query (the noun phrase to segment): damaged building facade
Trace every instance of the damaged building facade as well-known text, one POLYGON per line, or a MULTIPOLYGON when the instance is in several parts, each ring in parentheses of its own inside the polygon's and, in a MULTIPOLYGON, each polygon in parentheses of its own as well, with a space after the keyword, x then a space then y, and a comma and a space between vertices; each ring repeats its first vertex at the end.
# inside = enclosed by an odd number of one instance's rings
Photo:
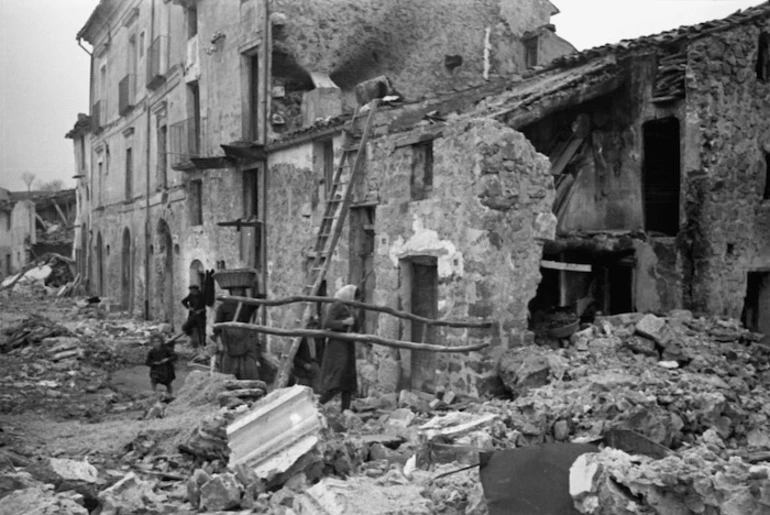
POLYGON ((72 241, 77 208, 75 190, 14 192, 0 188, 0 277, 10 276, 35 259, 47 253, 53 252, 68 257, 72 254, 72 241))
MULTIPOLYGON (((121 292, 121 303, 134 313, 180 322, 178 300, 203 269, 253 267, 260 272, 260 286, 270 298, 301 293, 335 167, 351 140, 345 125, 354 109, 371 97, 402 98, 379 108, 367 149, 365 176, 358 186, 326 280, 328 294, 347 283, 361 284, 364 300, 431 318, 484 318, 496 321, 492 330, 441 328, 365 314, 364 330, 389 338, 442 343, 486 342, 489 349, 465 355, 440 355, 360 346, 363 388, 436 390, 445 387, 476 394, 490 386, 497 358, 506 348, 532 342, 539 325, 558 315, 685 309, 743 318, 752 329, 765 330, 757 313, 767 309, 767 174, 770 134, 763 112, 768 110, 769 9, 767 3, 722 20, 578 53, 552 32, 550 2, 365 2, 356 10, 344 2, 184 2, 102 2, 79 35, 94 47, 90 149, 88 247, 93 293, 121 292), (150 72, 148 44, 166 36, 164 76, 140 78, 131 107, 120 103, 123 72, 137 62, 138 75, 150 72), (125 57, 134 48, 138 61, 125 57)), ((296 311, 271 307, 264 323, 281 327, 296 326, 296 311)), ((269 348, 278 354, 287 340, 271 337, 269 348)))
MULTIPOLYGON (((270 267, 308 242, 283 247, 283 238, 271 224, 268 202, 274 200, 272 166, 266 163, 273 143, 321 122, 330 124, 324 141, 314 146, 313 160, 333 168, 341 124, 335 124, 357 108, 355 85, 374 78, 373 87, 414 97, 475 86, 500 77, 520 73, 575 49, 555 34, 549 18, 558 10, 547 0, 447 2, 344 2, 306 3, 250 0, 232 4, 212 1, 102 0, 76 37, 92 47, 90 134, 75 126, 71 134, 79 163, 79 191, 83 192, 79 218, 81 266, 88 270, 91 293, 108 296, 130 312, 179 324, 185 315, 177 302, 205 269, 252 267, 260 271, 262 288, 270 292, 291 287, 270 278, 270 267), (459 38, 445 37, 449 26, 459 38)), ((313 233, 301 230, 307 217, 298 215, 296 236, 313 233)), ((316 200, 311 209, 324 207, 316 200)))

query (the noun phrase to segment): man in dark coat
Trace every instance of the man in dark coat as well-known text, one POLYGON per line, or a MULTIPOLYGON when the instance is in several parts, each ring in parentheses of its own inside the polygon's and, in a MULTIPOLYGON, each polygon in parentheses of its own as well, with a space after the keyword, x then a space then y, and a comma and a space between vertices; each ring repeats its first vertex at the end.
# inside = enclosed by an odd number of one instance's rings
MULTIPOLYGON (((325 338, 311 338, 303 337, 294 358, 292 371, 293 381, 291 384, 297 384, 311 387, 316 392, 320 392, 320 383, 321 375, 320 364, 323 363, 323 359, 325 344, 325 338)), ((313 317, 308 324, 308 329, 320 329, 320 324, 317 318, 313 317)))
MULTIPOLYGON (((341 397, 341 410, 350 409, 352 394, 357 391, 356 355, 354 342, 341 340, 330 337, 325 347, 321 371, 321 395, 319 400, 323 405, 339 393, 341 397)), ((356 321, 352 309, 346 304, 339 302, 335 302, 329 308, 323 323, 323 329, 339 332, 355 332, 356 321)), ((335 294, 336 299, 347 301, 355 300, 358 287, 354 285, 346 285, 335 294)))
POLYGON ((204 297, 198 285, 191 285, 189 288, 189 294, 181 301, 183 306, 188 310, 188 318, 182 326, 182 329, 185 334, 191 337, 191 342, 193 347, 197 347, 202 346, 205 339, 206 315, 206 306, 204 297))

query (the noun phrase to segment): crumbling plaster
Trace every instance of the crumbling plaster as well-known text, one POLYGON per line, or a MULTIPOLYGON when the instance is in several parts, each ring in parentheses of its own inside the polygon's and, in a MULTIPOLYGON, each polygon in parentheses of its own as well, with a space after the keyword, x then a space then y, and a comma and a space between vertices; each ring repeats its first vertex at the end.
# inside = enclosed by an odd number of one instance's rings
POLYGON ((416 2, 399 0, 353 2, 336 0, 322 0, 311 3, 286 0, 274 0, 271 4, 272 12, 284 15, 285 26, 274 33, 275 45, 293 56, 303 69, 327 73, 343 90, 350 89, 361 81, 387 72, 397 91, 409 98, 449 91, 483 83, 485 34, 489 30, 491 75, 506 75, 519 71, 523 51, 519 39, 522 33, 550 23, 552 5, 544 0, 462 0, 440 1, 432 0, 416 2), (462 65, 449 72, 444 65, 444 55, 460 55, 463 60, 462 65))
POLYGON ((760 32, 770 30, 770 22, 763 22, 739 27, 700 39, 688 47, 687 100, 687 131, 684 170, 686 186, 683 192, 689 210, 684 233, 684 250, 690 269, 692 286, 689 292, 689 301, 694 309, 716 315, 740 317, 747 288, 746 281, 748 270, 770 270, 770 209, 763 195, 767 175, 765 155, 770 149, 770 120, 766 114, 770 109, 770 84, 760 81, 755 72, 760 32))

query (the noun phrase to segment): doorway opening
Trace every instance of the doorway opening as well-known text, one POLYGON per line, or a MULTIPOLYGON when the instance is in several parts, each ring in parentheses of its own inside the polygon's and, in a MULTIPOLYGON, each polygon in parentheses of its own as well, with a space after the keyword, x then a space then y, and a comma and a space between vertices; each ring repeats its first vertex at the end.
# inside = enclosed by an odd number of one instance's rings
POLYGON ((643 124, 643 195, 645 227, 648 232, 656 232, 675 237, 679 230, 679 216, 681 169, 680 156, 680 133, 679 120, 673 117, 650 121, 643 124))
POLYGON ((746 328, 754 332, 770 335, 770 298, 770 272, 758 272, 756 271, 747 273, 747 291, 743 307, 742 320, 746 328))
MULTIPOLYGON (((406 287, 404 302, 407 311, 424 318, 436 319, 438 315, 438 262, 435 256, 414 256, 402 261, 403 283, 406 287)), ((436 380, 437 357, 435 353, 426 351, 411 351, 410 371, 411 371, 410 385, 412 389, 428 392, 435 392, 436 380)), ((423 343, 435 343, 437 335, 436 327, 421 322, 411 321, 409 339, 414 342, 423 343)))
POLYGON ((155 256, 155 275, 156 293, 154 296, 158 305, 156 311, 159 315, 160 320, 171 324, 173 329, 174 323, 174 258, 173 239, 167 223, 162 219, 160 219, 157 226, 158 246, 158 252, 155 256))
MULTIPOLYGON (((349 264, 349 284, 357 285, 361 301, 372 304, 374 300, 373 294, 375 286, 374 265, 375 231, 375 207, 355 207, 350 209, 349 216, 349 264)), ((370 335, 374 332, 375 317, 361 309, 359 320, 364 331, 370 335)))
POLYGON ((123 232, 122 241, 121 264, 121 308, 125 311, 130 311, 132 307, 131 302, 132 271, 131 246, 131 238, 129 229, 125 228, 123 232))

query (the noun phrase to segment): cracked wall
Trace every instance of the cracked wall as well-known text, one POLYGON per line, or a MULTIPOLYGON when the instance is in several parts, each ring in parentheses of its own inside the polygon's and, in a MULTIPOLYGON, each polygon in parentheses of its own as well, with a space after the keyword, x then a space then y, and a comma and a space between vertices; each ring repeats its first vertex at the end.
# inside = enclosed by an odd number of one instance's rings
POLYGON ((687 207, 687 218, 684 236, 685 248, 692 284, 688 293, 692 308, 719 316, 740 317, 747 288, 747 271, 770 269, 770 203, 763 195, 768 174, 766 156, 770 149, 770 84, 759 79, 756 72, 760 34, 770 32, 770 22, 764 21, 709 36, 688 47, 687 102, 687 130, 683 169, 686 183, 683 193, 687 207))

